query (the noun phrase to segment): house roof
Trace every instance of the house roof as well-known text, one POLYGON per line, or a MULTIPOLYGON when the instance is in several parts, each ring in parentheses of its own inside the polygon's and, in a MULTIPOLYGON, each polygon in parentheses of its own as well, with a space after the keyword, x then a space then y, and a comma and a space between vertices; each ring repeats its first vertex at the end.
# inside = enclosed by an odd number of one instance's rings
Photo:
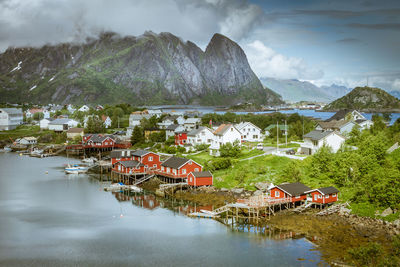
POLYGON ((201 119, 199 118, 187 118, 184 123, 187 124, 195 124, 201 121, 201 119))
POLYGON ((181 116, 177 115, 169 115, 165 117, 164 117, 162 121, 165 122, 163 121, 169 120, 173 121, 179 118, 181 116))
POLYGON ((80 133, 84 131, 84 129, 82 128, 71 128, 66 132, 69 133, 80 133))
POLYGON ((14 108, 2 108, 0 109, 9 114, 21 114, 22 116, 22 109, 14 108))
POLYGON ((129 118, 131 120, 139 120, 139 121, 143 119, 144 118, 149 119, 153 116, 150 114, 131 114, 129 118))
POLYGON ((233 126, 232 124, 221 124, 214 132, 215 135, 222 135, 220 136, 224 135, 225 132, 229 130, 230 127, 234 127, 233 126))
POLYGON ((131 168, 133 167, 137 167, 144 166, 143 164, 135 160, 128 160, 126 161, 120 161, 116 162, 119 163, 125 167, 131 168))
POLYGON ((337 112, 331 117, 324 121, 328 122, 333 120, 337 120, 337 121, 345 119, 346 115, 350 112, 351 112, 351 111, 347 109, 342 109, 344 110, 341 110, 337 112))
POLYGON ((138 156, 141 157, 149 153, 151 153, 151 151, 145 150, 135 150, 134 152, 133 150, 131 154, 134 156, 138 156))
POLYGON ((335 194, 333 193, 338 193, 339 191, 338 189, 332 186, 328 187, 327 187, 315 189, 307 191, 306 193, 309 193, 314 191, 318 191, 324 195, 335 194))
POLYGON ((295 182, 297 183, 290 183, 278 185, 276 187, 287 193, 292 196, 298 196, 305 193, 306 192, 312 190, 309 187, 299 182, 295 182))
POLYGON ((240 123, 235 125, 235 127, 239 130, 240 130, 248 125, 252 125, 251 126, 260 130, 261 130, 261 129, 252 123, 250 122, 240 122, 240 123))
POLYGON ((199 172, 192 172, 193 176, 197 178, 210 177, 212 177, 212 175, 210 171, 203 171, 199 172))
POLYGON ((39 112, 43 112, 45 110, 41 108, 33 108, 28 110, 30 111, 29 112, 32 114, 39 112))
POLYGON ((53 118, 44 118, 39 121, 47 120, 50 121, 50 122, 56 120, 53 118))
POLYGON ((321 128, 326 129, 339 129, 349 123, 353 123, 350 121, 342 120, 338 121, 336 120, 332 120, 330 121, 324 121, 318 122, 318 124, 321 128))
POLYGON ((180 168, 181 166, 190 161, 189 159, 176 157, 172 156, 162 163, 161 166, 166 167, 168 167, 176 169, 180 168))
POLYGON ((201 126, 196 129, 194 129, 187 133, 188 136, 195 136, 205 129, 211 131, 209 132, 213 132, 208 128, 203 126, 201 126))
POLYGON ((175 131, 175 129, 179 127, 179 125, 175 124, 171 124, 173 125, 169 125, 166 129, 166 130, 175 131))
POLYGON ((310 138, 312 140, 316 141, 320 140, 333 133, 335 132, 331 131, 315 130, 314 130, 304 135, 304 138, 310 138))
POLYGON ((110 152, 110 156, 111 158, 115 158, 130 157, 131 155, 131 151, 133 150, 113 150, 110 152), (123 156, 122 157, 122 152, 128 152, 123 154, 125 155, 123 156))
POLYGON ((368 121, 364 119, 363 119, 359 119, 354 121, 358 124, 368 121))
POLYGON ((100 143, 104 141, 105 139, 110 138, 114 140, 115 142, 115 140, 114 136, 110 135, 94 134, 93 134, 91 138, 88 140, 90 140, 94 142, 100 142, 100 143))
POLYGON ((60 119, 56 119, 49 123, 49 124, 54 125, 58 125, 69 124, 67 123, 71 120, 67 118, 58 118, 60 119))

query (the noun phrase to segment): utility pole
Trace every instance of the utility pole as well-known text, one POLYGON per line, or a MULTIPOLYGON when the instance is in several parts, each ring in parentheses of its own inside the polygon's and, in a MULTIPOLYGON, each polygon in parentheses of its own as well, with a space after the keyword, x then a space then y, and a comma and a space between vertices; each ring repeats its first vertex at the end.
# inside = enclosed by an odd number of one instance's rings
POLYGON ((302 138, 304 141, 304 118, 303 116, 303 121, 302 126, 303 130, 302 128, 303 135, 302 133, 302 138))
POLYGON ((286 148, 287 146, 287 123, 285 118, 285 134, 286 148))
POLYGON ((279 150, 278 148, 279 144, 279 125, 277 120, 277 154, 279 150))
POLYGON ((118 128, 120 128, 119 117, 118 115, 118 128))

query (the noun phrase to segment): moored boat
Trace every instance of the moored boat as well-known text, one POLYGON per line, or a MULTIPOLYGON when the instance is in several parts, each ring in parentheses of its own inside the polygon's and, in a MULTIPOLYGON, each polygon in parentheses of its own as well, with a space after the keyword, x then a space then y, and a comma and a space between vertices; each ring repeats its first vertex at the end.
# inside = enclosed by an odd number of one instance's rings
POLYGON ((76 165, 76 164, 71 166, 71 165, 67 164, 69 165, 65 168, 65 172, 68 174, 73 174, 86 173, 88 171, 88 167, 76 165))

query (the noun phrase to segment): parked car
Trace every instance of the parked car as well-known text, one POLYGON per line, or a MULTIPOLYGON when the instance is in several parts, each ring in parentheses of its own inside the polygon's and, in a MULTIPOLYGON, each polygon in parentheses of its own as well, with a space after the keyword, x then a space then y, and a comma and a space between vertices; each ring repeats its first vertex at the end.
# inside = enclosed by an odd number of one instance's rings
POLYGON ((296 151, 295 153, 295 150, 291 149, 289 150, 288 151, 287 149, 286 154, 291 155, 295 155, 296 151))
POLYGON ((258 143, 260 144, 257 144, 257 149, 262 150, 263 150, 264 147, 262 143, 258 143))

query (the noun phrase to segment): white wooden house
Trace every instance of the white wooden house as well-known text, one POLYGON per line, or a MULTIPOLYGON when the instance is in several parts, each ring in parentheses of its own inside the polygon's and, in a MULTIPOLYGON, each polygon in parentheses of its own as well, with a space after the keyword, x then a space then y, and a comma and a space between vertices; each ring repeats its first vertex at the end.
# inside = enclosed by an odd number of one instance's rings
POLYGON ((240 131, 235 128, 234 125, 230 124, 222 124, 215 130, 213 140, 211 145, 209 149, 210 149, 210 154, 212 155, 219 156, 219 152, 220 146, 224 144, 237 142, 241 143, 241 135, 240 131))
POLYGON ((84 106, 81 106, 78 110, 82 112, 87 112, 91 109, 86 105, 82 105, 84 106))
POLYGON ((194 129, 201 124, 201 118, 187 118, 186 120, 185 118, 183 125, 186 131, 190 131, 194 129))
POLYGON ((0 130, 10 130, 15 129, 15 128, 23 123, 23 114, 22 109, 14 108, 0 108, 0 130))
POLYGON ((107 128, 107 129, 111 127, 112 121, 109 116, 103 115, 102 116, 102 120, 105 128, 107 128))
POLYGON ((175 136, 175 134, 179 132, 183 132, 185 130, 183 126, 181 125, 173 124, 169 126, 165 129, 166 133, 166 139, 167 141, 169 137, 174 136, 175 136))
POLYGON ((240 130, 242 141, 251 142, 261 142, 263 139, 262 133, 260 128, 254 125, 253 123, 249 122, 242 122, 240 123, 235 125, 236 129, 240 130))
POLYGON ((70 128, 76 128, 79 123, 79 122, 76 121, 72 119, 64 118, 62 119, 58 119, 51 121, 48 125, 49 130, 60 131, 66 131, 70 128))
POLYGON ((212 130, 207 127, 201 126, 195 129, 194 129, 187 133, 187 144, 189 144, 193 146, 201 144, 205 144, 210 145, 212 144, 214 138, 214 134, 212 130))
POLYGON ((301 146, 301 154, 311 155, 315 153, 319 149, 325 145, 331 148, 334 153, 336 153, 344 142, 345 142, 345 138, 339 133, 335 131, 328 131, 314 130, 304 135, 304 142, 301 146))
POLYGON ((51 118, 44 118, 40 120, 39 123, 40 129, 48 129, 49 127, 49 123, 53 121, 55 119, 51 118))

